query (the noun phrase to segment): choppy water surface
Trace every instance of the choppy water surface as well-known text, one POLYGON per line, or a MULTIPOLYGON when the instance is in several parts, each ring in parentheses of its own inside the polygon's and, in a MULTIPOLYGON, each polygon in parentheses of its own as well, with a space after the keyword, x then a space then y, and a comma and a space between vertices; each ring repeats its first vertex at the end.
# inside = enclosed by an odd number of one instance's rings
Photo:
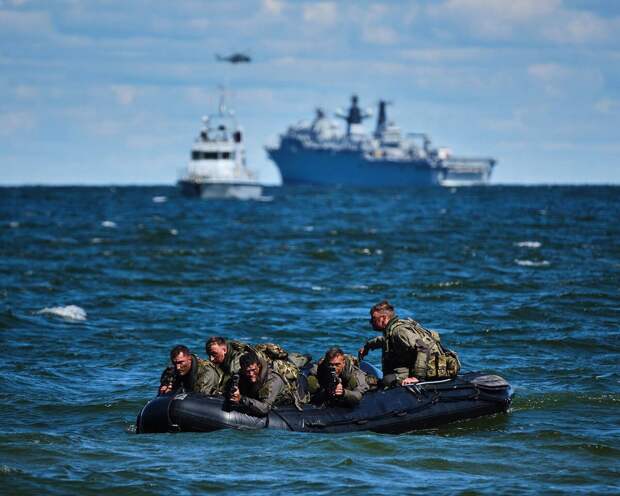
POLYGON ((273 189, 265 202, 205 201, 181 198, 173 188, 2 188, 0 199, 0 330, 3 358, 0 376, 0 493, 169 494, 223 493, 394 494, 428 491, 439 494, 550 493, 618 493, 620 469, 620 290, 620 187, 492 187, 481 189, 423 189, 400 192, 302 188, 273 189), (136 435, 131 432, 137 412, 154 393, 170 347, 183 342, 202 354, 205 338, 216 333, 253 342, 269 340, 317 356, 334 343, 353 353, 373 332, 368 325, 368 307, 384 297, 395 303, 401 316, 411 316, 441 332, 445 343, 459 352, 466 370, 484 370, 505 376, 515 387, 516 397, 511 414, 473 420, 411 435, 317 435, 277 432, 224 431, 208 434, 136 435))

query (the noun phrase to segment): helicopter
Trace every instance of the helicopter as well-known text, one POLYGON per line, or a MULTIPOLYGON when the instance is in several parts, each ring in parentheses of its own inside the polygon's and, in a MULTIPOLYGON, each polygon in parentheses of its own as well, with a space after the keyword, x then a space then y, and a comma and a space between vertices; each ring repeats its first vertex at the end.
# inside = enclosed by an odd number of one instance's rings
POLYGON ((216 60, 223 62, 229 62, 233 64, 243 63, 247 63, 251 62, 251 57, 246 54, 238 52, 239 53, 234 53, 228 56, 222 56, 216 53, 216 60))

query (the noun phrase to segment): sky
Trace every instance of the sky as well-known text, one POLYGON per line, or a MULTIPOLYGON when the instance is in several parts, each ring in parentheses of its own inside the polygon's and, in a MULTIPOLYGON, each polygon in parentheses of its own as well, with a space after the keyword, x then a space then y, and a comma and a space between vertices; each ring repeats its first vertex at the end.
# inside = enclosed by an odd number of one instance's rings
POLYGON ((427 132, 435 146, 449 147, 456 156, 493 156, 498 162, 491 182, 501 184, 620 184, 620 0, 510 0, 356 1, 230 0, 0 0, 0 185, 37 184, 174 184, 200 129, 202 116, 216 110, 222 86, 246 134, 248 163, 263 183, 278 184, 280 174, 263 149, 290 125, 313 117, 316 106, 331 112, 347 107, 352 94, 358 94, 361 106, 375 108, 379 99, 391 101, 387 116, 407 132, 427 132), (216 61, 215 54, 249 53, 253 63, 233 65, 216 61))

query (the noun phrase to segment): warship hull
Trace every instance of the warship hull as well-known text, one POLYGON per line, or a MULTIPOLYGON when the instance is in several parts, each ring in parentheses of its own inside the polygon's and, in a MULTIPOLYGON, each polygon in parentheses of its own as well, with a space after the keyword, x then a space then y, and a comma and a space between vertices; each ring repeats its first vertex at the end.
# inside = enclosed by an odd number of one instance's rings
POLYGON ((490 158, 454 157, 448 148, 433 148, 426 133, 402 133, 399 127, 387 119, 386 106, 390 103, 383 100, 379 101, 376 129, 372 135, 366 132, 362 125, 363 120, 371 116, 371 112, 359 108, 357 96, 353 95, 348 113, 336 112, 336 116, 346 120, 346 132, 341 131, 338 124, 328 118, 322 109, 317 109, 315 119, 309 124, 303 121, 288 128, 286 132, 280 135, 278 145, 266 147, 268 155, 278 167, 284 184, 341 185, 345 186, 374 187, 459 186, 487 184, 496 161, 490 158))
POLYGON ((424 159, 414 160, 369 159, 357 151, 333 151, 321 149, 315 150, 302 150, 291 147, 282 146, 276 149, 268 149, 269 156, 276 164, 280 170, 283 184, 339 185, 365 187, 428 186, 440 185, 445 172, 441 168, 433 167, 424 159))

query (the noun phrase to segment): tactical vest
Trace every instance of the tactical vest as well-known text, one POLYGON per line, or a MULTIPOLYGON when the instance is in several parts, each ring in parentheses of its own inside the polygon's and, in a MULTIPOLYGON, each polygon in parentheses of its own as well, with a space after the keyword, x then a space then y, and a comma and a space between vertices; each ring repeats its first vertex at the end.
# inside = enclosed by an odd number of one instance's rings
POLYGON ((399 319, 389 325, 385 332, 383 373, 389 373, 397 369, 409 369, 409 376, 414 376, 421 380, 437 380, 455 377, 459 372, 461 365, 457 354, 442 346, 438 332, 427 330, 413 319, 399 319), (408 348, 403 350, 402 344, 395 342, 396 335, 407 332, 415 343, 415 352, 408 348))
POLYGON ((300 369, 290 360, 289 353, 280 346, 273 343, 261 343, 251 348, 272 367, 273 371, 277 373, 284 381, 288 394, 292 397, 296 406, 301 409, 301 404, 308 401, 307 393, 300 391, 299 385, 299 378, 301 374, 300 369))

